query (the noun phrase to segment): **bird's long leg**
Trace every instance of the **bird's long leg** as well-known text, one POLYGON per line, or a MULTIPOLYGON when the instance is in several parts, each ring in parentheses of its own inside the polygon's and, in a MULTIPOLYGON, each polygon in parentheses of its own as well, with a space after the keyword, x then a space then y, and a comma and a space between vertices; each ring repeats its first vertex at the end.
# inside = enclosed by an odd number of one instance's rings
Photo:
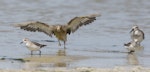
POLYGON ((31 51, 31 55, 33 55, 33 51, 31 51))
POLYGON ((66 49, 66 41, 64 41, 64 49, 66 49))
POLYGON ((41 51, 39 49, 39 55, 41 55, 41 51))
POLYGON ((61 46, 60 40, 58 40, 59 44, 57 45, 61 46))

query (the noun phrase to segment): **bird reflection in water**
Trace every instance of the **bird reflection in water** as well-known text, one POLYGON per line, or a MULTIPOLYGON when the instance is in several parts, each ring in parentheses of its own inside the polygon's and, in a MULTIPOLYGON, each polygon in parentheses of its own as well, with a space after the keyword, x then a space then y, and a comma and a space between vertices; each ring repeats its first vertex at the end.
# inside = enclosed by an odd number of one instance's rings
MULTIPOLYGON (((54 63, 54 67, 67 67, 68 65, 68 63, 67 62, 63 60, 59 60, 59 61, 54 63)), ((58 50, 58 51, 56 55, 60 57, 64 57, 65 58, 64 56, 66 56, 66 49, 62 49, 58 50)))
POLYGON ((54 62, 54 67, 67 67, 69 65, 65 62, 56 62, 55 64, 54 62))
POLYGON ((71 61, 70 57, 68 57, 67 58, 65 49, 60 49, 62 50, 59 50, 55 53, 57 54, 52 56, 46 55, 42 55, 39 57, 40 56, 35 56, 24 58, 24 60, 28 61, 24 63, 24 68, 26 69, 30 69, 31 68, 32 69, 37 68, 52 67, 67 67, 68 66, 70 61, 71 61))
POLYGON ((128 64, 133 65, 139 65, 140 63, 139 59, 138 61, 138 56, 142 54, 140 53, 143 53, 144 47, 139 45, 140 46, 134 46, 136 47, 132 48, 132 51, 128 52, 127 58, 128 62, 128 64))
POLYGON ((65 49, 60 49, 59 51, 58 49, 57 56, 66 56, 66 52, 65 49))
POLYGON ((128 64, 133 65, 138 65, 139 63, 137 56, 134 52, 131 52, 130 54, 129 52, 127 56, 128 64))

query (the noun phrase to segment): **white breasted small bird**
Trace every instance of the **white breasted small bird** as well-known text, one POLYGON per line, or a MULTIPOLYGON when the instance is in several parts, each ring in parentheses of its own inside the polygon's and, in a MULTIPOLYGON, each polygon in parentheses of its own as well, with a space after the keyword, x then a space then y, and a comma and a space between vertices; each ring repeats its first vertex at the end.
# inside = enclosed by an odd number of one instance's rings
POLYGON ((41 48, 46 46, 47 45, 40 44, 36 42, 31 41, 27 38, 25 38, 24 37, 23 42, 20 43, 25 43, 26 47, 31 51, 31 56, 33 53, 33 51, 39 51, 39 55, 41 55, 41 51, 40 50, 41 48))
POLYGON ((145 36, 144 38, 144 32, 141 30, 139 28, 136 24, 134 27, 133 25, 131 32, 130 30, 131 36, 132 41, 137 42, 140 46, 140 43, 144 40, 145 36))

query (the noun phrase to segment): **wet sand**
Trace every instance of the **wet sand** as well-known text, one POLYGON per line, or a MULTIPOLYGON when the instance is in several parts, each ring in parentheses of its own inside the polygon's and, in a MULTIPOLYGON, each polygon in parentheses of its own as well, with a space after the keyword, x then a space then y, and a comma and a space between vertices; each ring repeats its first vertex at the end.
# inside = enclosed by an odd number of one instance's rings
POLYGON ((150 68, 141 67, 141 66, 127 67, 121 67, 117 66, 119 67, 109 68, 98 68, 84 67, 80 67, 71 69, 63 68, 55 68, 41 69, 37 70, 39 69, 35 70, 27 70, 23 69, 15 70, 9 70, 11 69, 7 70, 1 69, 0 72, 150 72, 150 68))

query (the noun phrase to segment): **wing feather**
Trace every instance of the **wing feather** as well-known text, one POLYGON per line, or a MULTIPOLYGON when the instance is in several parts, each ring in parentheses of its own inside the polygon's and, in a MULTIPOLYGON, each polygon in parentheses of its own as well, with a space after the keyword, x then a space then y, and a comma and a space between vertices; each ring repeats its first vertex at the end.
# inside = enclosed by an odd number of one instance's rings
POLYGON ((40 46, 40 48, 45 47, 43 46, 48 46, 46 45, 35 42, 32 41, 32 43, 36 44, 34 45, 40 46))
POLYGON ((52 36, 53 32, 53 25, 48 25, 45 23, 44 23, 37 21, 33 21, 35 22, 30 22, 22 23, 15 26, 19 27, 24 30, 34 32, 38 31, 39 32, 44 32, 46 34, 50 36, 52 36))
POLYGON ((96 16, 92 15, 88 16, 84 16, 80 17, 75 17, 68 22, 68 26, 67 33, 70 34, 72 32, 73 33, 80 27, 84 25, 90 24, 90 23, 94 22, 95 19, 96 21, 96 16))
POLYGON ((145 39, 145 35, 143 31, 141 30, 140 30, 143 36, 143 39, 145 39))

